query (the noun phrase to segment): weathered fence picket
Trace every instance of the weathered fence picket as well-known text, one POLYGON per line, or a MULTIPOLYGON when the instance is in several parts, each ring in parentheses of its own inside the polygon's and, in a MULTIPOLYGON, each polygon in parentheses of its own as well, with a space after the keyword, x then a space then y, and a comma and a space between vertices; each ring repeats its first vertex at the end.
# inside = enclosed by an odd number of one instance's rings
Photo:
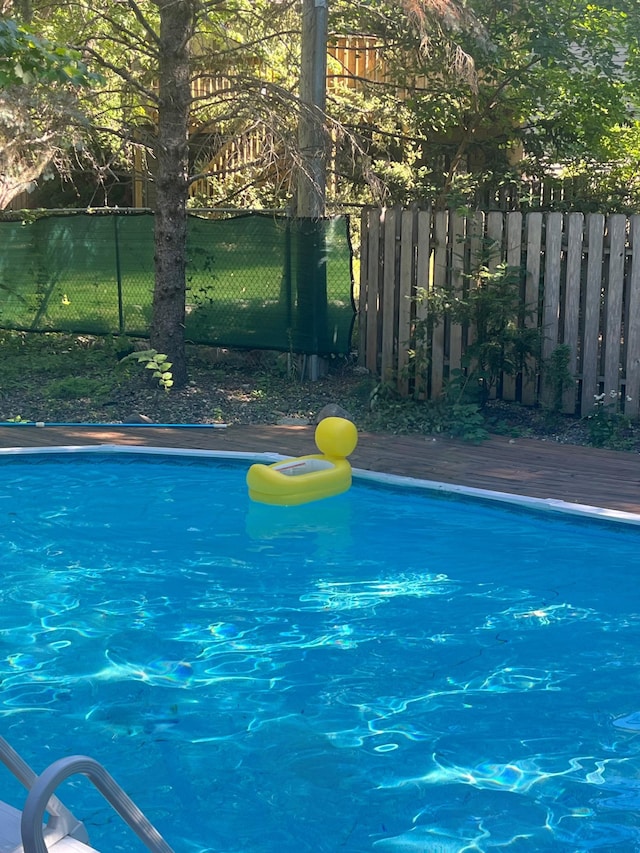
POLYGON ((613 214, 608 221, 608 275, 604 277, 605 291, 605 307, 606 319, 603 342, 604 346, 604 393, 619 392, 622 349, 622 321, 624 274, 626 247, 626 217, 621 214, 613 214))
MULTIPOLYGON (((521 268, 522 236, 522 214, 515 212, 507 218, 506 229, 506 262, 509 267, 517 268, 521 268)), ((508 374, 503 377, 502 392, 502 399, 510 401, 515 401, 517 396, 517 390, 516 375, 508 374)))
MULTIPOLYGON (((417 297, 427 292, 430 283, 431 269, 431 209, 418 212, 416 259, 416 293, 417 297)), ((413 327, 414 344, 416 344, 416 351, 420 350, 420 342, 427 329, 428 317, 428 308, 427 301, 423 298, 415 298, 415 323, 413 327)), ((422 365, 416 370, 414 380, 414 392, 416 397, 422 399, 427 395, 426 371, 422 365)), ((409 317, 407 329, 411 332, 411 317, 409 317)))
MULTIPOLYGON (((584 218, 582 213, 569 213, 567 217, 567 242, 563 319, 563 344, 569 348, 569 364, 574 365, 578 364, 579 350, 579 331, 582 252, 584 218)), ((576 408, 576 382, 564 389, 562 396, 562 412, 573 414, 576 408)))
POLYGON ((587 258, 583 336, 582 341, 582 378, 581 411, 586 413, 593 406, 594 394, 598 393, 598 380, 600 373, 600 328, 604 248, 605 218, 603 214, 596 213, 590 215, 587 228, 587 258))
MULTIPOLYGON (((413 247, 415 241, 413 237, 414 217, 411 216, 409 211, 403 211, 401 220, 400 239, 403 250, 400 259, 398 314, 398 330, 410 329, 411 317, 412 279, 413 252, 409 247, 413 247)), ((406 340, 398 340, 398 379, 400 393, 405 397, 409 391, 409 349, 410 341, 406 340)))
POLYGON ((365 211, 362 222, 362 257, 360 291, 361 362, 386 382, 395 383, 400 394, 439 398, 453 372, 465 365, 465 350, 474 340, 474 329, 429 317, 427 301, 420 294, 436 294, 446 288, 453 297, 464 298, 470 287, 480 286, 473 273, 481 260, 495 270, 501 262, 520 273, 521 325, 541 329, 541 359, 529 358, 523 372, 503 376, 499 388, 503 400, 517 400, 526 405, 558 406, 566 413, 586 414, 593 408, 596 394, 616 395, 627 414, 637 417, 640 410, 640 215, 563 213, 477 212, 465 217, 453 211, 387 209, 365 211), (560 346, 567 357, 567 381, 558 386, 558 360, 549 368, 560 346))
MULTIPOLYGON (((561 291, 563 214, 554 212, 547 215, 544 219, 544 269, 542 285, 543 298, 542 303, 542 363, 547 363, 560 343, 559 332, 560 301, 561 291)), ((551 407, 554 403, 554 396, 553 389, 550 384, 543 381, 540 388, 540 398, 544 405, 551 407)))
POLYGON ((639 412, 640 399, 640 216, 636 216, 631 219, 630 226, 630 258, 626 308, 626 338, 627 342, 626 361, 624 371, 626 379, 626 385, 625 390, 627 397, 625 404, 625 410, 631 417, 637 417, 639 412))
MULTIPOLYGON (((523 239, 525 256, 524 267, 524 324, 528 327, 537 328, 539 323, 539 299, 542 252, 542 224, 543 214, 536 212, 527 214, 525 225, 525 233, 523 239)), ((537 401, 537 366, 533 358, 529 357, 526 361, 524 374, 522 379, 521 402, 526 405, 534 405, 537 401)))
MULTIPOLYGON (((447 252, 448 246, 448 218, 446 213, 442 211, 437 211, 434 217, 434 251, 433 274, 433 290, 439 290, 447 284, 448 262, 447 252)), ((441 395, 443 387, 445 360, 445 323, 437 323, 433 329, 431 343, 431 397, 437 397, 441 395)))

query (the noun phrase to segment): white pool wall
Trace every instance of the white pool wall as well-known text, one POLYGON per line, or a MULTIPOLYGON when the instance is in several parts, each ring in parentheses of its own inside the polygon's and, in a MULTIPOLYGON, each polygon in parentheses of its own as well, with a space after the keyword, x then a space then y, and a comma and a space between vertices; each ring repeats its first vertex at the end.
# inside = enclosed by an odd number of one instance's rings
MULTIPOLYGON (((595 519, 635 525, 640 525, 640 514, 570 502, 552 498, 540 498, 404 476, 353 468, 353 479, 446 494, 492 501, 532 510, 564 514, 585 519, 595 519)), ((235 451, 223 451, 127 445, 97 444, 97 445, 0 448, 0 455, 39 455, 67 453, 122 453, 200 457, 218 459, 235 459, 268 464, 293 457, 275 453, 235 451)))

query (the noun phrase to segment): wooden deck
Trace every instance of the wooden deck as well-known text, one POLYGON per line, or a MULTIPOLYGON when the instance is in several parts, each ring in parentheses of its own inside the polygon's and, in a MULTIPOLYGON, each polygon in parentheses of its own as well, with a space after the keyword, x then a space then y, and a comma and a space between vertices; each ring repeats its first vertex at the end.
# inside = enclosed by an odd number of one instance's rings
MULTIPOLYGON (((493 437, 478 446, 452 439, 360 433, 358 446, 351 458, 354 467, 453 484, 540 498, 547 498, 640 514, 640 454, 602 450, 528 439, 493 437)), ((40 447, 115 444, 248 452, 272 452, 295 456, 315 452, 312 427, 259 425, 255 426, 232 426, 225 429, 50 427, 21 426, 0 428, 0 447, 40 447)))

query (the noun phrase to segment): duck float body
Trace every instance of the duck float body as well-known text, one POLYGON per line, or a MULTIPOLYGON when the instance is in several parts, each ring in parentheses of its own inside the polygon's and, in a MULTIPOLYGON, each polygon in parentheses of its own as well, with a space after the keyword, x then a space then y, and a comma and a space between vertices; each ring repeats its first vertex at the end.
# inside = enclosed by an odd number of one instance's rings
POLYGON ((255 464, 250 467, 246 477, 250 498, 261 503, 289 506, 297 505, 329 497, 347 491, 352 484, 352 468, 346 457, 352 453, 357 444, 357 429, 351 421, 337 417, 327 417, 316 426, 315 443, 321 453, 284 460, 271 465, 255 464))

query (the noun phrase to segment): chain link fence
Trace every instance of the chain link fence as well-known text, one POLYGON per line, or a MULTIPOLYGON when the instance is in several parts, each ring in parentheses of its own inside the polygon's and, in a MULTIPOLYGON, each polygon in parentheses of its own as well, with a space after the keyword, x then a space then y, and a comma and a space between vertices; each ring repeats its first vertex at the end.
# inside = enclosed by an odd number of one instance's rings
MULTIPOLYGON (((216 219, 188 216, 187 263, 186 338, 193 343, 324 355, 348 353, 355 314, 348 216, 339 216, 316 221, 262 213, 251 213, 216 219)), ((154 274, 153 214, 146 211, 49 213, 11 221, 10 215, 0 221, 0 326, 4 329, 122 335, 147 338, 151 321, 154 274)))

